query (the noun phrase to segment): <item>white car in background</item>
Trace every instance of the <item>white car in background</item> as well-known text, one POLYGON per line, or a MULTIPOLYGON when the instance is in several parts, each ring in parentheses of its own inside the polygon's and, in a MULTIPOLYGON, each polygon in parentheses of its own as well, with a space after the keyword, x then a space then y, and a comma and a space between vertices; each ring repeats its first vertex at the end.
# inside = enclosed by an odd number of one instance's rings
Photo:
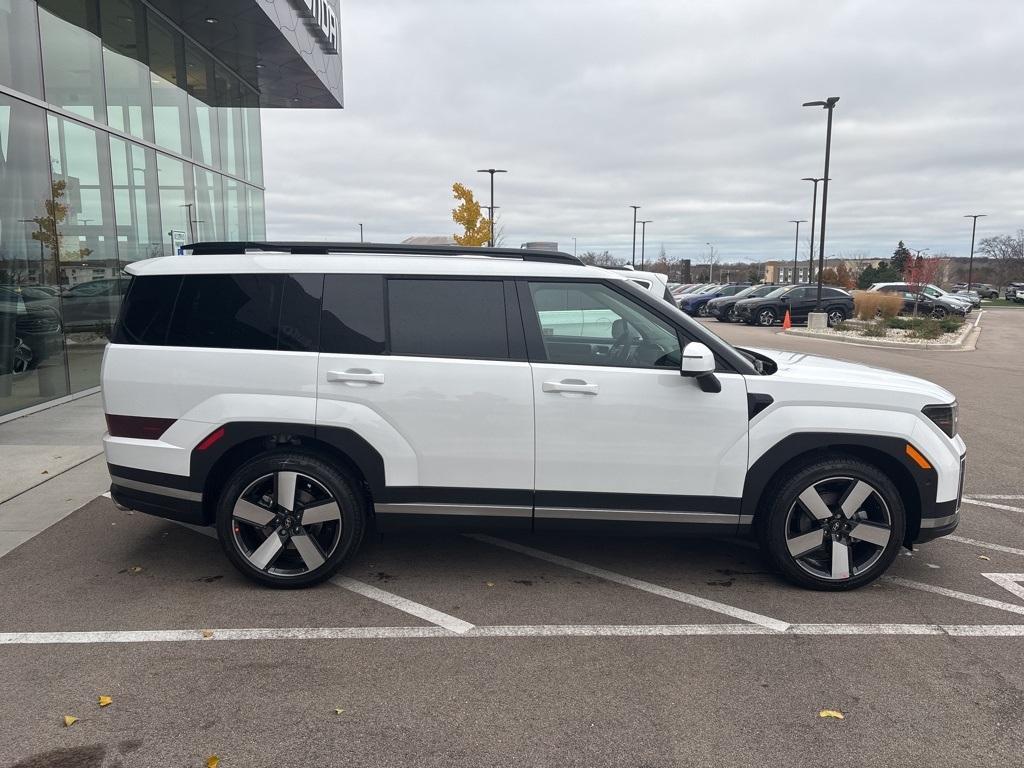
POLYGON ((620 273, 625 272, 627 279, 649 293, 672 304, 677 305, 676 301, 668 287, 668 280, 666 275, 661 273, 637 270, 629 265, 619 267, 611 267, 605 268, 620 273))

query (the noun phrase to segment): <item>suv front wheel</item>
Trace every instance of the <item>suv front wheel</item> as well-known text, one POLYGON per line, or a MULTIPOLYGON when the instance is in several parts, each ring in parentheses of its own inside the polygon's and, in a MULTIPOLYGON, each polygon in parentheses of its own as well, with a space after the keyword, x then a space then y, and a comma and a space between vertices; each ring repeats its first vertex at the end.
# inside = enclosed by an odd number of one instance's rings
POLYGON ((756 318, 756 324, 762 327, 770 327, 775 324, 777 317, 775 310, 769 307, 767 307, 757 311, 756 318))
POLYGON ((878 467, 853 457, 834 455, 804 466, 790 477, 780 481, 767 495, 771 502, 759 519, 758 531, 764 550, 771 561, 791 582, 814 589, 836 591, 853 589, 871 582, 883 573, 895 559, 904 537, 905 512, 899 493, 890 479, 878 467))
POLYGON ((248 577, 267 586, 283 588, 305 587, 328 579, 357 548, 362 538, 366 516, 365 501, 353 482, 333 466, 314 455, 292 451, 280 451, 257 456, 234 471, 225 485, 217 507, 216 524, 221 545, 234 566, 248 577))

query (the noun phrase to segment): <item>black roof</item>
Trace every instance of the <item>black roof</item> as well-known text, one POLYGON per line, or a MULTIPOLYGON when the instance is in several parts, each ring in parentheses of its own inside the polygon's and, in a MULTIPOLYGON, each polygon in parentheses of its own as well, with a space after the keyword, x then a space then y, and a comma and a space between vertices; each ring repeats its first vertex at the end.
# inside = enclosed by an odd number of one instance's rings
POLYGON ((280 252, 295 254, 360 254, 453 256, 464 255, 519 259, 526 261, 562 263, 585 265, 580 259, 572 255, 558 251, 509 248, 496 248, 450 245, 431 245, 297 241, 290 242, 276 241, 272 242, 252 241, 215 241, 211 242, 199 242, 185 245, 184 249, 195 255, 215 255, 242 254, 255 251, 280 252))

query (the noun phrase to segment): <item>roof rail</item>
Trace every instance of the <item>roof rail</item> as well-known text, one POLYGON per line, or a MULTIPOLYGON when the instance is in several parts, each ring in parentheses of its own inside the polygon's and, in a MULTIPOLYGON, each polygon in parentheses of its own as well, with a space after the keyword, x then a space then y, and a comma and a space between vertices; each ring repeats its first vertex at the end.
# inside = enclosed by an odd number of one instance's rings
POLYGON ((517 259, 525 261, 562 263, 584 266, 584 262, 575 256, 563 252, 523 249, 438 245, 326 242, 304 241, 293 242, 231 241, 194 242, 183 247, 194 255, 220 255, 243 254, 251 252, 281 252, 293 254, 362 254, 448 256, 479 256, 517 259))

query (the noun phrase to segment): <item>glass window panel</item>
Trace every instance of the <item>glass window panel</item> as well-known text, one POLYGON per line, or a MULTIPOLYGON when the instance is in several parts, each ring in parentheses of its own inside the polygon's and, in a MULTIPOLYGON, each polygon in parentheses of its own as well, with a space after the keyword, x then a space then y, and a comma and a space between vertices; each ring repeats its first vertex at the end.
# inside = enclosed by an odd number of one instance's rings
POLYGON ((185 83, 184 42, 181 34, 159 22, 155 14, 149 14, 148 18, 150 69, 150 81, 153 105, 155 142, 166 149, 185 155, 190 155, 189 118, 188 98, 184 88, 185 83))
POLYGON ((264 190, 248 186, 247 191, 248 201, 247 210, 250 239, 257 241, 261 241, 266 240, 266 231, 264 197, 264 190))
POLYGON ((147 65, 145 19, 142 7, 136 0, 103 0, 102 28, 104 69, 106 81, 107 121, 112 127, 146 140, 153 141, 153 109, 149 69, 147 65))
POLYGON ((218 174, 194 167, 195 179, 196 209, 196 218, 193 225, 200 241, 218 241, 225 240, 224 209, 222 177, 218 174))
POLYGON ((390 332, 390 352, 396 355, 418 355, 438 357, 505 359, 509 357, 503 283, 499 280, 446 280, 390 279, 388 283, 388 325, 390 332))
POLYGON ((131 344, 161 346, 165 344, 172 313, 182 279, 180 275, 158 275, 132 278, 125 299, 124 309, 111 341, 117 344, 131 344))
POLYGON ((157 153, 157 162, 160 206, 162 229, 161 234, 165 255, 175 255, 177 246, 195 241, 195 225, 189 221, 195 218, 194 191, 191 167, 173 158, 157 153))
POLYGON ((220 152, 220 166, 224 171, 243 178, 246 170, 245 155, 243 100, 242 84, 236 77, 220 66, 215 66, 220 152))
POLYGON ((226 234, 228 240, 241 241, 250 240, 248 224, 246 185, 233 179, 224 177, 225 196, 226 234))
POLYGON ((385 350, 384 281, 380 275, 327 275, 325 279, 321 328, 321 352, 366 355, 383 354, 385 350))
POLYGON ((42 96, 42 76, 38 38, 36 9, 33 4, 22 0, 0 0, 0 84, 4 85, 38 98, 42 96))
POLYGON ((246 172, 245 177, 254 184, 262 186, 264 182, 263 173, 262 143, 261 132, 260 111, 258 107, 258 97, 251 93, 246 98, 247 106, 243 108, 243 120, 246 163, 246 172))
POLYGON ((212 60, 204 51, 186 41, 185 49, 186 77, 192 150, 192 157, 198 161, 217 168, 220 161, 219 143, 218 110, 213 106, 215 102, 214 67, 212 60))
POLYGON ((71 392, 99 385, 99 370, 102 353, 119 310, 121 293, 127 282, 123 280, 117 257, 109 148, 106 134, 71 120, 49 114, 48 133, 53 184, 53 219, 56 228, 55 251, 66 344, 71 392))
POLYGON ((160 222, 160 210, 156 162, 156 153, 152 150, 111 136, 110 143, 118 253, 122 264, 163 255, 164 251, 160 222))
POLYGON ((98 5, 96 0, 39 0, 38 5, 60 18, 95 34, 99 34, 98 13, 98 5))
POLYGON ((48 211, 52 195, 45 142, 39 140, 47 132, 44 110, 0 94, 0 415, 68 394, 67 378, 61 321, 58 276, 54 254, 53 220, 48 211))
POLYGON ((86 29, 79 27, 40 8, 39 16, 45 92, 46 100, 67 110, 93 120, 104 121, 106 113, 103 87, 101 46, 99 37, 86 29))
POLYGON ((166 343, 171 346, 181 346, 272 350, 276 349, 281 305, 285 276, 278 274, 243 274, 239 275, 187 275, 183 278, 166 343))

